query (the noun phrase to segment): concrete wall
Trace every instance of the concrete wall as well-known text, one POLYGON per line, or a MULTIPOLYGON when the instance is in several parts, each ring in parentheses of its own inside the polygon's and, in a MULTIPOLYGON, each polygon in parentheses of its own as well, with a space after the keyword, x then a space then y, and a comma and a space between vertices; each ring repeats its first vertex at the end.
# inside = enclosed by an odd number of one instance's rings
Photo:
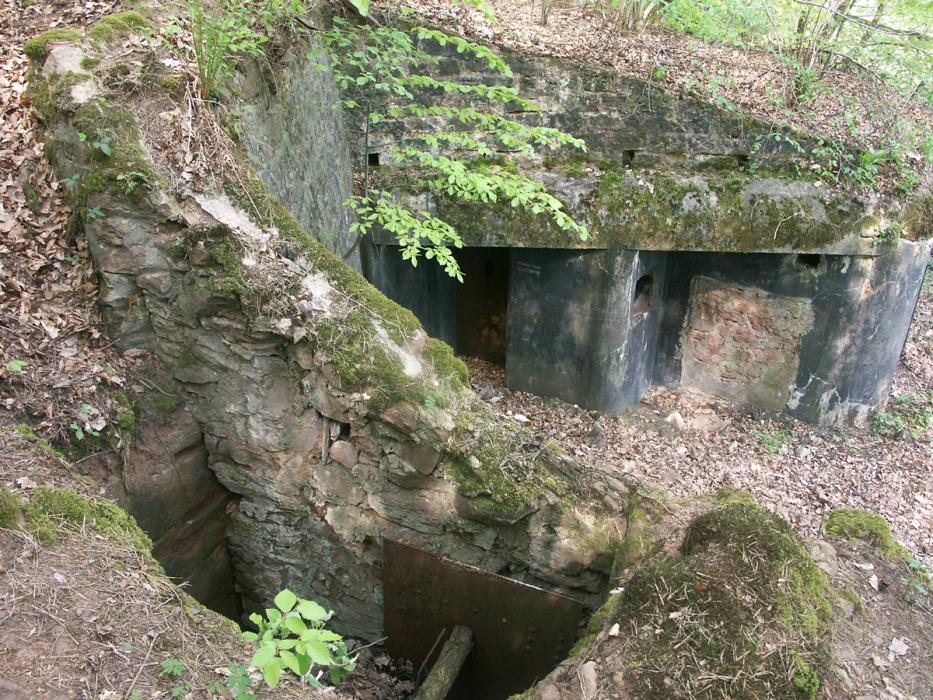
POLYGON ((687 387, 726 398, 788 413, 812 423, 833 423, 864 418, 885 397, 908 330, 929 257, 929 245, 902 242, 896 247, 889 247, 876 257, 670 253, 659 351, 655 379, 658 384, 687 387), (721 353, 714 372, 701 369, 717 352, 721 353), (743 324, 731 322, 734 314, 743 324), (698 343, 698 335, 709 339, 698 343))
POLYGON ((641 275, 650 274, 654 277, 652 294, 656 303, 663 285, 665 268, 663 254, 634 251, 567 251, 515 249, 512 254, 507 375, 509 387, 564 400, 611 413, 616 413, 639 400, 651 382, 660 320, 660 303, 645 311, 635 311, 632 307, 635 284, 641 275))

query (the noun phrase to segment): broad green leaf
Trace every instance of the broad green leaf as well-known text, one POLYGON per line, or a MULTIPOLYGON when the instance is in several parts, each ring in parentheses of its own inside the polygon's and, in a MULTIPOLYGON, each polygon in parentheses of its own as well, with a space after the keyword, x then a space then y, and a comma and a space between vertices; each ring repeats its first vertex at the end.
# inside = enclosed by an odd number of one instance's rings
POLYGON ((313 663, 321 665, 328 665, 332 663, 333 659, 327 646, 323 642, 316 640, 309 640, 307 643, 308 655, 313 663))
POLYGON ((306 620, 313 623, 323 621, 328 619, 329 615, 322 606, 313 601, 305 600, 301 600, 298 605, 298 613, 306 620))
POLYGON ((274 603, 283 613, 288 612, 294 607, 298 600, 298 597, 288 589, 284 589, 274 597, 274 603))
POLYGON ((360 15, 364 17, 368 16, 369 10, 369 0, 350 0, 351 5, 358 11, 360 15))
POLYGON ((300 667, 297 657, 291 651, 280 651, 280 657, 284 666, 297 675, 301 676, 300 667))
POLYGON ((293 633, 300 635, 309 630, 302 619, 296 616, 290 616, 285 619, 285 626, 293 633))
POLYGON ((250 641, 258 641, 260 636, 256 633, 249 631, 245 631, 241 633, 244 638, 250 641))
POLYGON ((279 681, 283 667, 283 664, 281 660, 276 658, 271 661, 262 668, 263 675, 266 683, 270 688, 275 688, 279 681))
POLYGON ((276 651, 275 647, 271 645, 262 645, 254 654, 251 661, 251 665, 257 668, 263 668, 275 657, 276 651))

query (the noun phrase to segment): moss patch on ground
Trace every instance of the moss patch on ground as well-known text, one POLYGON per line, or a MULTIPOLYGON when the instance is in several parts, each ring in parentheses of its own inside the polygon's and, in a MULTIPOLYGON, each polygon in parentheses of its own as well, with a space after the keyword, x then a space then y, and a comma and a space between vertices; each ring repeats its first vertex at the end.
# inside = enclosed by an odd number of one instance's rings
POLYGON ((78 44, 83 40, 83 36, 78 30, 67 28, 57 28, 42 33, 25 42, 23 46, 23 51, 29 59, 35 62, 43 61, 49 55, 49 44, 56 43, 69 43, 78 44))
POLYGON ((120 541, 149 556, 152 545, 151 541, 136 523, 135 519, 113 502, 103 499, 89 499, 73 490, 42 485, 35 489, 24 511, 28 522, 27 528, 42 544, 54 544, 60 540, 62 528, 86 526, 101 534, 113 537, 120 541))
POLYGON ((132 34, 145 34, 152 31, 152 23, 136 11, 123 11, 102 17, 88 30, 88 36, 96 42, 105 43, 126 37, 132 34))
POLYGON ((10 529, 16 526, 19 522, 22 511, 22 505, 18 497, 9 490, 6 486, 0 485, 0 528, 10 529))
POLYGON ((893 558, 908 558, 909 554, 905 548, 894 539, 889 523, 881 516, 861 509, 847 508, 832 510, 826 519, 825 530, 827 534, 847 539, 858 539, 868 542, 877 547, 886 556, 893 558))
POLYGON ((772 513, 756 506, 737 504, 720 507, 692 521, 682 547, 682 557, 655 558, 634 572, 610 618, 621 625, 627 666, 625 676, 635 696, 645 699, 739 697, 815 698, 820 687, 817 672, 827 655, 832 611, 829 585, 789 525, 772 513))

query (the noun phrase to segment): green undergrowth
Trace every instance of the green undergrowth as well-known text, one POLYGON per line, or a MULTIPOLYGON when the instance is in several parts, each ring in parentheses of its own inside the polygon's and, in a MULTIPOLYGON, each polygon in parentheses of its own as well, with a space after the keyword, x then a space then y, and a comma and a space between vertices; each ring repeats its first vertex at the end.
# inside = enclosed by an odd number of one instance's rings
POLYGON ((830 535, 846 539, 857 539, 865 541, 875 546, 886 556, 892 558, 909 558, 909 554, 905 548, 894 539, 889 523, 881 516, 861 509, 849 508, 841 508, 830 512, 825 523, 825 532, 830 535))
POLYGON ((35 449, 52 458, 62 461, 67 461, 65 455, 60 451, 52 446, 43 438, 35 433, 31 427, 25 424, 16 424, 11 427, 17 434, 24 439, 35 449))
POLYGON ((623 514, 625 521, 625 533, 615 550, 615 557, 612 569, 613 578, 619 578, 630 568, 644 563, 658 552, 663 544, 662 539, 658 537, 658 525, 665 516, 664 503, 667 495, 660 492, 647 494, 630 485, 631 492, 623 514))
POLYGON ((656 557, 635 569, 609 619, 621 625, 621 643, 625 646, 626 678, 636 696, 648 700, 675 697, 707 698, 748 697, 815 698, 820 686, 817 671, 827 658, 832 612, 829 584, 788 524, 772 513, 756 506, 733 504, 716 508, 692 521, 682 546, 682 557, 656 557))
POLYGON ((618 601, 618 597, 610 595, 597 610, 593 613, 588 622, 583 635, 576 642, 569 653, 570 657, 578 656, 586 647, 593 643, 598 635, 603 629, 607 620, 611 618, 618 601))
POLYGON ((69 43, 78 44, 83 40, 83 36, 78 30, 67 28, 55 28, 42 33, 26 41, 23 47, 23 51, 29 59, 35 62, 43 61, 49 55, 49 44, 54 43, 69 43))
POLYGON ((152 32, 152 23, 137 12, 131 10, 114 13, 101 18, 88 30, 88 36, 97 43, 108 43, 135 34, 146 34, 152 32))
POLYGON ((0 528, 11 529, 18 525, 22 511, 22 505, 17 496, 10 491, 6 486, 0 484, 0 528))
POLYGON ((738 489, 730 485, 724 485, 717 490, 714 496, 715 501, 720 505, 740 505, 755 506, 757 503, 753 495, 747 491, 738 489))

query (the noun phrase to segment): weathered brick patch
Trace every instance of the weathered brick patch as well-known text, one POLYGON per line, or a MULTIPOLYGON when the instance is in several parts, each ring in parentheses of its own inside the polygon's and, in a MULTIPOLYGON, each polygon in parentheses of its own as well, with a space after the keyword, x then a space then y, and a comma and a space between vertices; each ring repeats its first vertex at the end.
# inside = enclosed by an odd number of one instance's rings
POLYGON ((796 378, 799 362, 800 339, 812 328, 813 316, 810 300, 799 297, 781 297, 753 287, 725 286, 720 282, 706 277, 696 277, 692 284, 689 308, 682 337, 682 383, 685 388, 731 400, 778 411, 783 409, 789 397, 790 386, 796 378))

